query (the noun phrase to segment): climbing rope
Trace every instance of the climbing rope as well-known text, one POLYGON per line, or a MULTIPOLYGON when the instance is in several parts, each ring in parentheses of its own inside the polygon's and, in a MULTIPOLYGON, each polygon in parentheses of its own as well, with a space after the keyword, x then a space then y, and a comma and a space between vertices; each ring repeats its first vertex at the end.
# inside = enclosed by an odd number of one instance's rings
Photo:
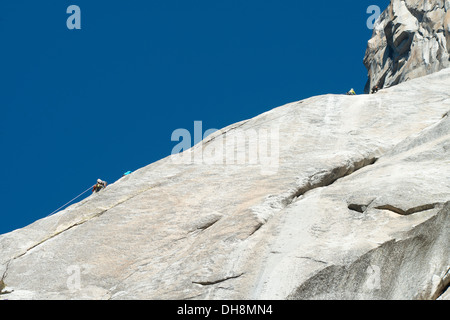
POLYGON ((91 190, 94 186, 95 185, 91 186, 82 193, 62 206, 57 209, 47 216, 48 217, 53 215, 60 211, 62 208, 66 207, 66 206, 74 201, 83 195, 87 192, 91 190))

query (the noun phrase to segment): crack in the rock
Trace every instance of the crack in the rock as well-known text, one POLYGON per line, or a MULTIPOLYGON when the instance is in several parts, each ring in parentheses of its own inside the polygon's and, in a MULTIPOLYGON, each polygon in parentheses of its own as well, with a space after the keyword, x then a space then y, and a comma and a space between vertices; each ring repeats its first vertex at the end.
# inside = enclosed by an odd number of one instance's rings
POLYGON ((241 123, 239 124, 234 127, 231 127, 227 129, 228 130, 222 132, 223 129, 219 130, 212 134, 218 134, 213 137, 207 140, 205 139, 209 137, 207 137, 200 143, 193 147, 201 146, 199 147, 204 147, 208 144, 214 141, 217 137, 221 136, 225 136, 230 132, 239 128, 243 126, 251 120, 245 120, 241 123))
MULTIPOLYGON (((297 199, 306 193, 317 188, 330 186, 338 180, 348 176, 365 167, 376 163, 378 159, 377 157, 368 157, 355 162, 347 163, 341 166, 337 166, 330 170, 322 170, 309 177, 307 182, 303 183, 302 185, 291 192, 281 200, 277 200, 275 204, 277 208, 276 213, 284 209, 290 205, 297 199)), ((263 222, 260 222, 250 234, 250 236, 257 232, 270 218, 270 215, 269 218, 263 218, 263 222)), ((261 206, 269 205, 273 205, 273 203, 268 204, 266 203, 261 206)))
POLYGON ((310 260, 315 262, 328 265, 328 263, 324 261, 315 259, 311 257, 304 256, 300 256, 296 258, 310 260))
POLYGON ((102 215, 110 209, 107 209, 86 219, 79 221, 60 231, 51 235, 51 236, 47 237, 28 248, 25 251, 18 255, 13 258, 12 260, 17 259, 25 255, 31 250, 41 245, 47 241, 52 239, 65 232, 73 228, 83 224, 89 221, 102 215))
POLYGON ((375 164, 378 159, 379 158, 373 157, 369 158, 366 158, 359 161, 344 165, 333 168, 331 171, 324 171, 317 173, 309 178, 309 181, 304 185, 297 189, 293 194, 286 198, 284 202, 285 206, 287 206, 293 202, 297 198, 303 195, 307 192, 317 188, 324 187, 328 186, 334 183, 338 180, 354 173, 367 166, 375 164))
POLYGON ((115 204, 109 208, 101 211, 87 218, 81 220, 58 232, 51 235, 51 236, 47 237, 28 248, 25 251, 9 260, 8 264, 8 266, 11 261, 19 258, 25 255, 31 250, 41 245, 47 241, 52 239, 65 232, 73 228, 81 225, 85 223, 101 216, 107 212, 108 211, 132 199, 149 190, 154 188, 155 186, 154 185, 150 187, 145 189, 126 199, 115 204))
MULTIPOLYGON (((192 229, 188 232, 188 235, 194 235, 194 236, 205 231, 210 228, 222 219, 222 216, 214 218, 214 219, 204 223, 204 224, 197 226, 192 229)), ((180 240, 188 237, 186 237, 186 236, 176 240, 180 240)))
POLYGON ((411 208, 407 210, 406 211, 400 208, 396 207, 392 205, 384 205, 376 207, 376 209, 383 210, 387 210, 396 213, 400 215, 404 215, 406 216, 425 211, 430 210, 436 208, 436 206, 440 205, 442 203, 434 203, 430 204, 426 204, 412 208, 411 208))
POLYGON ((220 218, 216 220, 204 225, 197 228, 197 230, 201 230, 203 231, 211 227, 215 224, 220 220, 220 218))
POLYGON ((432 296, 432 300, 435 300, 442 296, 448 289, 449 291, 450 283, 450 267, 446 272, 444 276, 442 278, 441 282, 436 291, 434 295, 432 296))
POLYGON ((196 284, 204 286, 214 285, 220 283, 224 282, 231 279, 235 279, 240 277, 245 273, 242 273, 237 275, 228 277, 225 278, 212 281, 192 281, 193 284, 196 284))
POLYGON ((265 224, 261 222, 258 222, 256 226, 255 226, 253 231, 251 231, 249 235, 248 234, 247 238, 251 236, 257 232, 257 231, 261 229, 261 227, 265 224))
POLYGON ((209 228, 216 224, 217 222, 221 220, 222 217, 218 217, 214 219, 205 223, 205 224, 199 226, 194 230, 189 233, 192 233, 198 231, 198 230, 203 231, 204 231, 209 228))

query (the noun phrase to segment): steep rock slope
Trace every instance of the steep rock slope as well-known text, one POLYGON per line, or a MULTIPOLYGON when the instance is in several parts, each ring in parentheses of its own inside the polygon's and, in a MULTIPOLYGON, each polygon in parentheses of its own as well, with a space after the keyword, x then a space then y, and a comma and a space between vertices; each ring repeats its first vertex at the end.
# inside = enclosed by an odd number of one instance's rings
POLYGON ((369 78, 364 92, 368 93, 371 88, 377 84, 380 88, 389 87, 405 81, 433 73, 444 68, 450 67, 450 1, 446 0, 392 0, 389 6, 375 25, 372 38, 369 40, 364 62, 369 74, 369 78))
POLYGON ((15 299, 310 299, 318 298, 436 299, 448 288, 450 261, 449 247, 450 173, 449 152, 450 146, 449 95, 450 73, 448 69, 382 91, 376 95, 354 96, 326 95, 295 102, 272 110, 254 118, 228 127, 206 138, 202 143, 179 155, 170 156, 124 177, 104 190, 53 216, 40 220, 25 228, 0 236, 0 276, 4 285, 0 298, 15 299))

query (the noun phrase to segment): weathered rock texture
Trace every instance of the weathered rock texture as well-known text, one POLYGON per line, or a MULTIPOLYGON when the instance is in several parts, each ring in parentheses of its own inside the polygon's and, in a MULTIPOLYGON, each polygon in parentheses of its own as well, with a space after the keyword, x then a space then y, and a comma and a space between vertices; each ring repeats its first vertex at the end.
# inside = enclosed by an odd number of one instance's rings
POLYGON ((0 236, 0 276, 4 284, 0 298, 13 299, 362 299, 445 299, 450 277, 450 156, 450 93, 450 68, 434 74, 406 82, 373 95, 355 96, 324 95, 289 104, 221 130, 182 155, 195 160, 187 163, 185 158, 170 156, 124 177, 104 190, 53 216, 40 220, 25 228, 0 236), (235 137, 248 137, 239 143, 234 144, 235 137), (259 150, 258 157, 254 157, 255 148, 259 150))
POLYGON ((375 26, 372 38, 368 43, 364 64, 368 68, 369 78, 365 90, 367 94, 373 86, 377 85, 381 88, 392 86, 405 81, 433 73, 450 66, 450 0, 392 0, 388 8, 381 16, 375 26))

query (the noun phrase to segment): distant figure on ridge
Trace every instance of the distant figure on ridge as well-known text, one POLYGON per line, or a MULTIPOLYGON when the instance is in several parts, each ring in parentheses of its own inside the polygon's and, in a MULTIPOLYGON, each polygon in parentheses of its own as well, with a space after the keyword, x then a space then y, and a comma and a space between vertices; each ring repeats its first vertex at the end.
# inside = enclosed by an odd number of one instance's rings
POLYGON ((347 91, 347 95, 356 95, 356 93, 353 88, 348 92, 347 91))
POLYGON ((379 89, 378 85, 375 85, 372 89, 372 94, 374 94, 378 92, 379 90, 379 89))
POLYGON ((106 188, 107 184, 107 182, 105 181, 101 181, 103 180, 99 179, 98 178, 97 183, 93 188, 93 193, 96 193, 100 191, 105 188, 106 188))

